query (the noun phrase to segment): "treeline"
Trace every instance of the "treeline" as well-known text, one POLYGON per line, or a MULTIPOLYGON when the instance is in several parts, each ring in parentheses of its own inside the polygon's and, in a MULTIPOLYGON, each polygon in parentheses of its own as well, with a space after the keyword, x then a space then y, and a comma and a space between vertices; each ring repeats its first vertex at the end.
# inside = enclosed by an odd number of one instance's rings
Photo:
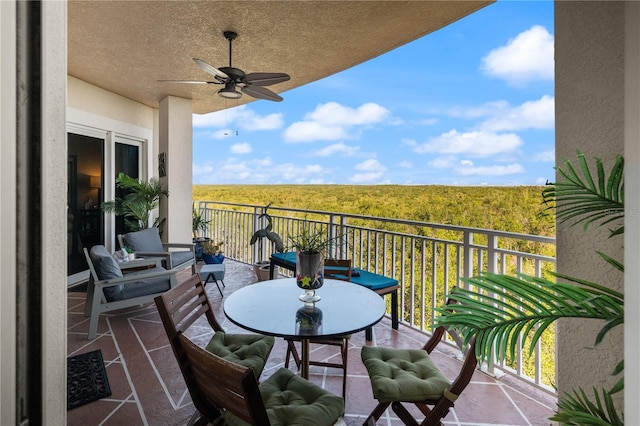
POLYGON ((348 213, 487 229, 546 236, 555 236, 555 218, 542 202, 542 186, 496 187, 467 187, 428 185, 420 186, 384 185, 366 186, 362 185, 193 185, 193 200, 221 201, 261 205, 271 203, 275 206, 348 213))

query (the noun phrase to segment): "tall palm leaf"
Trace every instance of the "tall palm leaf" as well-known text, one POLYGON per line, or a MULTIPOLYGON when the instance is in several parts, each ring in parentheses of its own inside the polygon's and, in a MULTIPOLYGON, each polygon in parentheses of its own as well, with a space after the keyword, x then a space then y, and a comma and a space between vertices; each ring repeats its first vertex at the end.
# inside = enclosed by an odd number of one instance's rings
POLYGON ((486 274, 481 276, 463 280, 472 289, 454 288, 450 294, 459 304, 450 304, 438 309, 441 315, 436 320, 436 326, 443 325, 456 328, 468 340, 476 334, 476 355, 480 361, 488 360, 495 349, 495 356, 501 360, 508 356, 514 359, 520 336, 524 336, 523 347, 528 344, 529 355, 533 353, 535 347, 543 332, 557 319, 569 317, 599 319, 607 321, 602 330, 603 334, 619 323, 623 316, 623 297, 620 293, 583 281, 584 286, 580 287, 572 284, 556 283, 540 278, 523 275, 516 277, 494 274, 486 274))
MULTIPOLYGON (((558 318, 574 318, 597 319, 606 321, 594 341, 598 345, 606 334, 624 321, 623 295, 602 285, 556 273, 555 277, 566 280, 570 283, 555 283, 544 279, 522 275, 515 277, 504 275, 488 274, 463 280, 469 289, 455 288, 450 296, 461 303, 438 309, 442 316, 436 320, 436 325, 447 325, 459 330, 468 339, 477 334, 476 347, 477 356, 482 361, 490 358, 494 346, 498 360, 509 356, 513 358, 521 335, 523 348, 529 341, 529 355, 533 351, 543 332, 558 318)), ((543 197, 550 209, 555 209, 558 222, 572 221, 572 225, 583 223, 585 232, 591 224, 603 225, 619 223, 624 217, 624 162, 621 156, 617 156, 608 178, 601 159, 595 158, 596 173, 595 179, 583 154, 578 151, 578 169, 568 160, 564 159, 564 168, 556 168, 562 180, 543 190, 543 197)), ((583 390, 579 389, 572 394, 561 396, 556 414, 552 419, 568 425, 622 425, 622 416, 618 416, 610 395, 625 388, 622 378, 611 390, 600 393, 594 389, 595 402, 591 402, 583 390)), ((603 253, 597 252, 603 259, 617 270, 624 271, 623 264, 603 253)), ((623 234, 624 225, 618 225, 610 231, 610 237, 623 234)), ((614 370, 613 375, 621 374, 624 365, 621 361, 614 370)))
MULTIPOLYGON (((601 159, 595 158, 597 180, 595 181, 583 153, 578 150, 578 171, 568 159, 563 160, 564 168, 555 168, 563 180, 551 185, 543 190, 543 201, 548 204, 550 209, 555 209, 557 219, 562 222, 573 221, 573 224, 583 223, 585 231, 592 222, 600 221, 600 226, 624 218, 624 161, 621 156, 617 156, 608 178, 606 177, 603 164, 601 159)), ((625 227, 621 226, 612 230, 612 236, 623 232, 625 227)))

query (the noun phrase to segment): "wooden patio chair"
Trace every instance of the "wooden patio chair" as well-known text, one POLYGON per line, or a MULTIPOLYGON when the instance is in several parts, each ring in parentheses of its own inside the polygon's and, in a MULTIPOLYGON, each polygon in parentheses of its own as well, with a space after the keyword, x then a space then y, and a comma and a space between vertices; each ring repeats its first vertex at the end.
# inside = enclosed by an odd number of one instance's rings
POLYGON ((234 334, 226 333, 215 316, 199 275, 194 274, 173 289, 155 298, 155 302, 167 335, 192 397, 197 391, 190 386, 191 382, 181 347, 177 338, 184 333, 198 320, 204 316, 206 321, 198 323, 213 330, 213 335, 205 346, 205 350, 215 354, 229 361, 251 368, 259 378, 275 342, 274 337, 257 334, 234 334))
POLYGON ((250 368, 227 360, 203 349, 183 334, 179 333, 172 342, 176 354, 180 353, 180 365, 194 403, 201 417, 195 421, 195 425, 219 424, 234 425, 253 425, 268 426, 272 424, 290 424, 328 426, 342 421, 341 417, 344 412, 344 400, 333 394, 283 368, 278 370, 266 380, 259 385, 254 371, 250 368))
MULTIPOLYGON (((443 339, 448 330, 442 326, 436 329, 430 338, 421 349, 403 349, 362 346, 361 357, 370 377, 374 397, 379 403, 362 425, 367 426, 374 426, 379 418, 390 405, 405 425, 420 426, 429 426, 442 425, 441 421, 471 380, 477 365, 475 353, 475 335, 464 351, 464 360, 457 376, 452 383, 448 380, 429 356, 443 339), (415 404, 425 418, 417 422, 403 404, 415 404)), ((451 333, 458 345, 462 345, 462 340, 452 330, 451 333)), ((448 303, 457 303, 449 299, 448 303)))
MULTIPOLYGON (((315 360, 309 360, 309 365, 343 369, 343 376, 342 397, 346 397, 347 368, 348 360, 348 348, 351 335, 332 338, 315 338, 310 339, 310 344, 317 344, 335 346, 340 348, 341 363, 315 360)), ((352 264, 351 259, 326 259, 324 263, 324 277, 327 278, 349 281, 351 280, 352 264)), ((299 369, 301 365, 301 360, 298 352, 296 348, 295 342, 301 340, 294 338, 285 338, 287 345, 287 349, 285 359, 285 368, 289 367, 290 356, 292 356, 297 367, 299 369)))

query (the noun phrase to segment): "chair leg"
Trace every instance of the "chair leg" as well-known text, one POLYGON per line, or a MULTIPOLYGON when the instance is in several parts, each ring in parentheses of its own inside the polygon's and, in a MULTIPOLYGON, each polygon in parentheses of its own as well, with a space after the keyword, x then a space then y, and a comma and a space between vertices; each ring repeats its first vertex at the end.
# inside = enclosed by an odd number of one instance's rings
MULTIPOLYGON (((88 340, 92 340, 96 337, 99 318, 100 312, 100 307, 102 295, 102 289, 94 289, 93 296, 91 302, 90 319, 88 335, 88 340)), ((86 301, 89 302, 89 300, 86 301)))
POLYGON ((394 412, 395 412, 405 425, 410 426, 420 426, 408 411, 401 403, 396 401, 392 403, 392 408, 394 412))
POLYGON ((344 400, 346 397, 347 369, 348 357, 348 350, 349 342, 347 339, 343 339, 343 342, 341 348, 341 353, 343 364, 343 379, 342 394, 344 400))
POLYGON ((294 342, 291 340, 287 340, 287 349, 285 361, 285 368, 288 368, 289 364, 290 356, 292 355, 297 368, 300 369, 301 363, 301 361, 294 342))
POLYGON ((390 404, 390 402, 386 402, 382 403, 379 403, 367 418, 363 424, 363 426, 375 426, 375 425, 377 421, 388 407, 390 404))

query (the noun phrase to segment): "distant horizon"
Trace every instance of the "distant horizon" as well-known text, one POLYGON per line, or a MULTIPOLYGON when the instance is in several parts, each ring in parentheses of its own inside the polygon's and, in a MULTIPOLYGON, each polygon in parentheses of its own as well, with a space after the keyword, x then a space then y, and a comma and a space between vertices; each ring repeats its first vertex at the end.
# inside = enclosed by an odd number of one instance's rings
POLYGON ((497 186, 540 186, 555 179, 553 1, 498 1, 441 29, 391 51, 339 73, 281 94, 284 100, 278 103, 263 100, 205 115, 193 115, 193 184, 234 184, 257 185, 290 184, 497 186))

